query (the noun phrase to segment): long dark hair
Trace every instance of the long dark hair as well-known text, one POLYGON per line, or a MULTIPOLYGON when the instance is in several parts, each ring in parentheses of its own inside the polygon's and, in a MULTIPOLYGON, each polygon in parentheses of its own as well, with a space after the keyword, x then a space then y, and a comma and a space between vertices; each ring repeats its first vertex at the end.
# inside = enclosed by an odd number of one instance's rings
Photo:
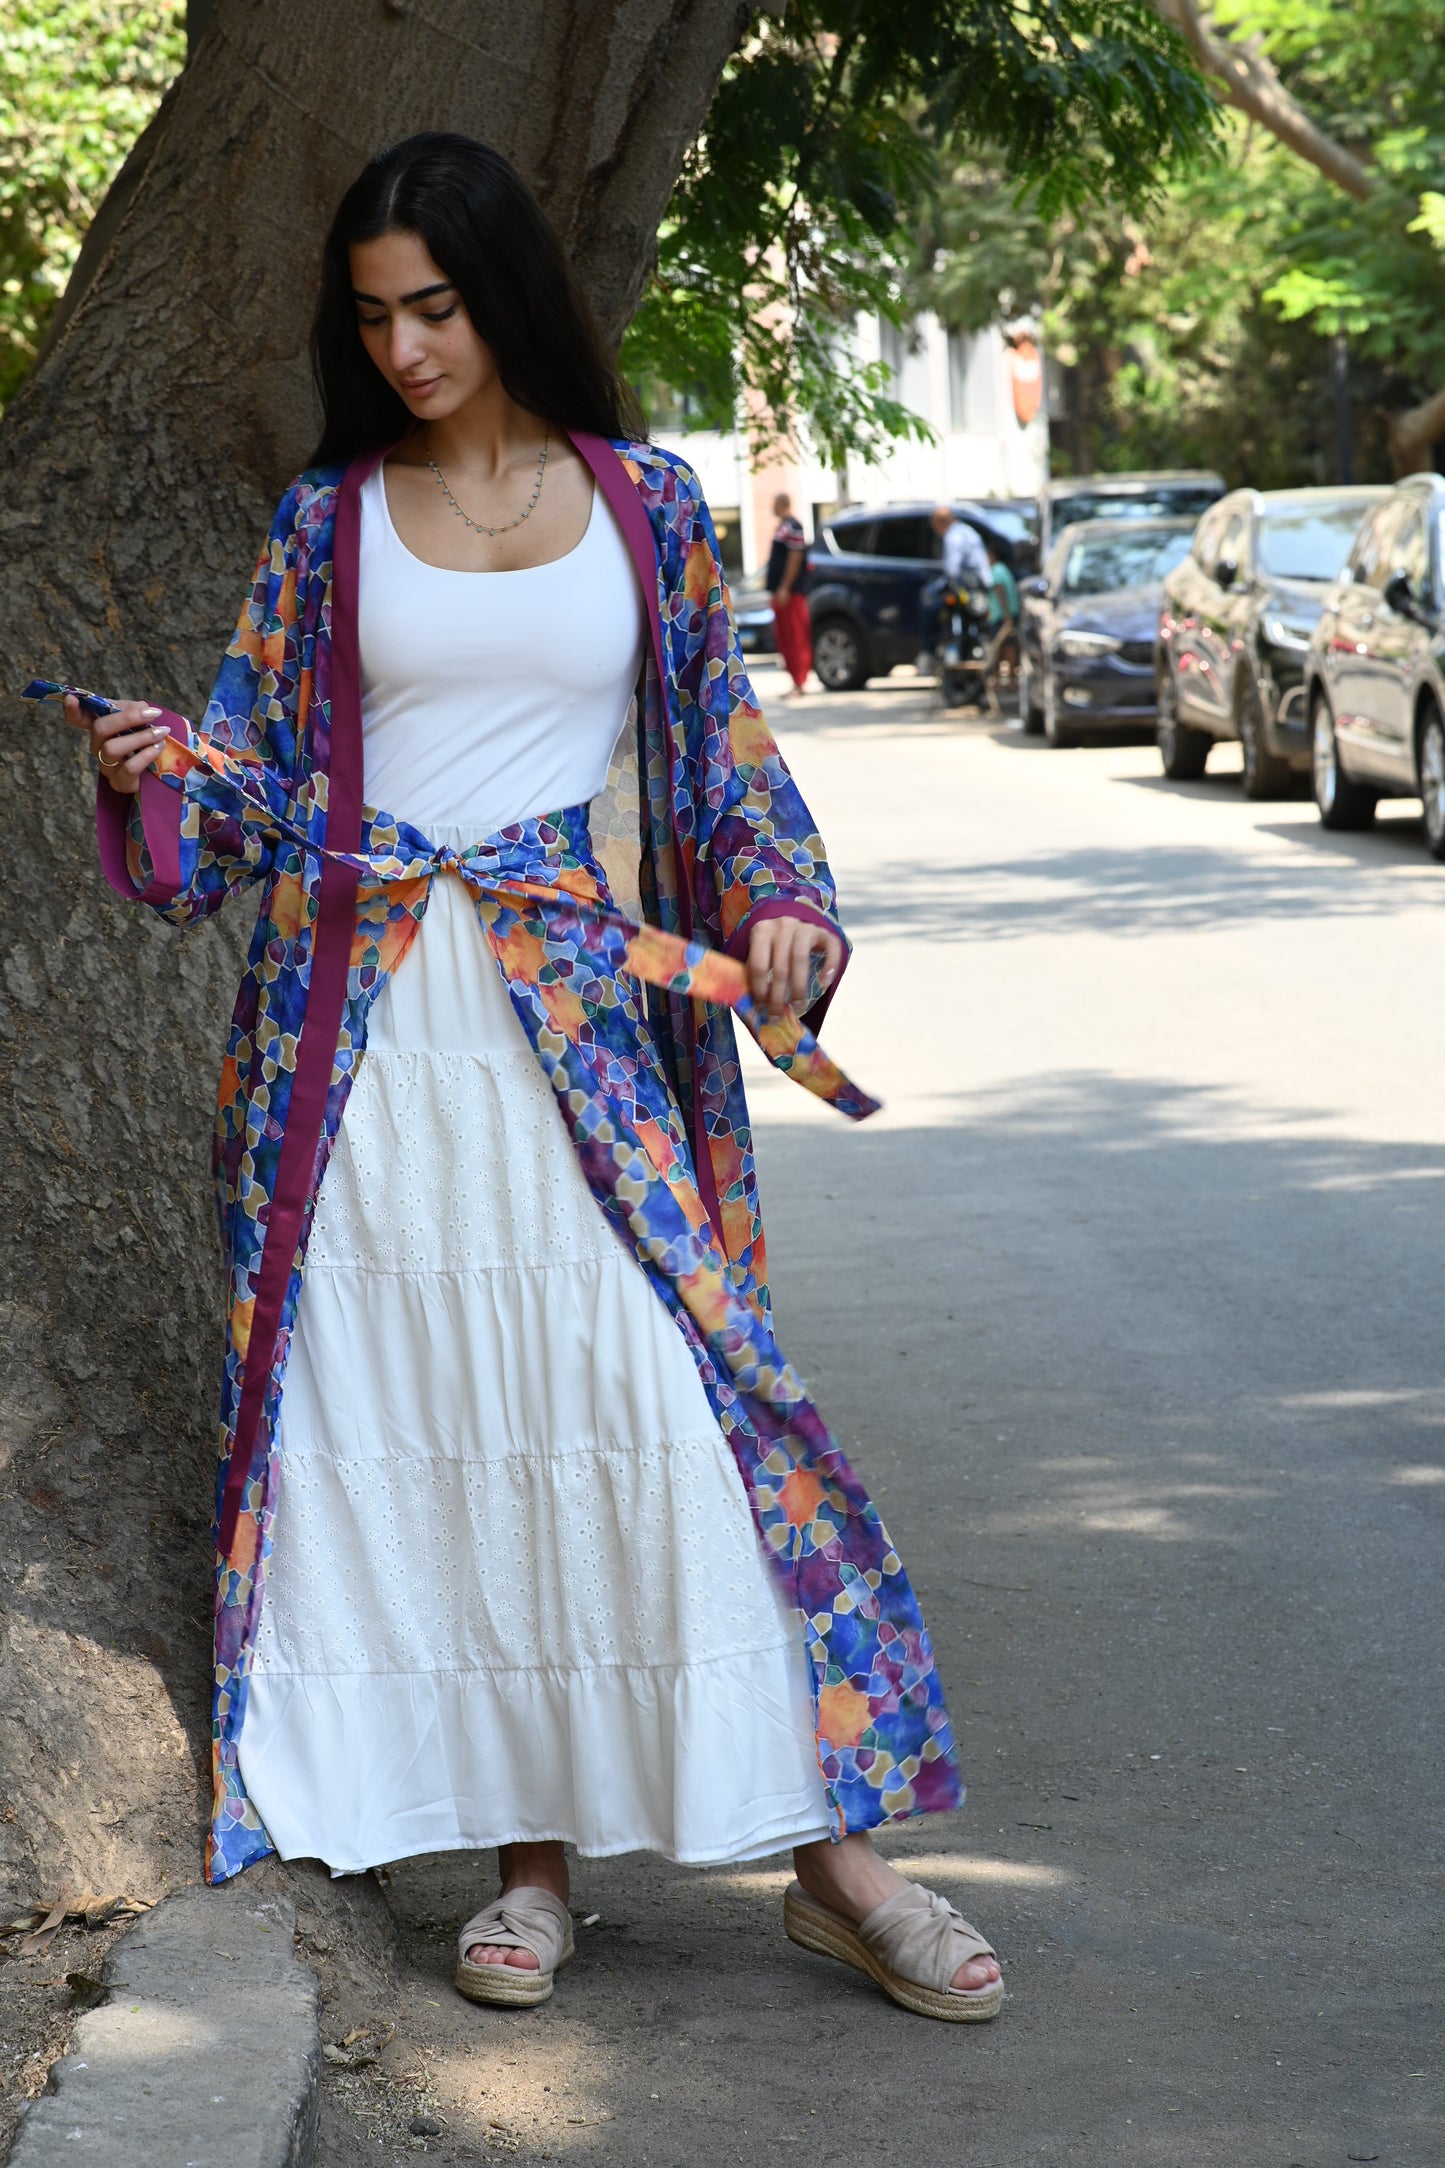
POLYGON ((577 428, 609 437, 641 437, 646 429, 636 398, 609 362, 598 327, 541 206, 508 159, 481 142, 457 133, 429 132, 410 136, 372 159, 344 194, 326 241, 310 351, 324 422, 312 465, 331 465, 398 441, 412 417, 366 353, 358 329, 348 251, 351 245, 397 230, 416 234, 460 294, 473 326, 492 352, 503 388, 519 405, 561 428, 577 428))

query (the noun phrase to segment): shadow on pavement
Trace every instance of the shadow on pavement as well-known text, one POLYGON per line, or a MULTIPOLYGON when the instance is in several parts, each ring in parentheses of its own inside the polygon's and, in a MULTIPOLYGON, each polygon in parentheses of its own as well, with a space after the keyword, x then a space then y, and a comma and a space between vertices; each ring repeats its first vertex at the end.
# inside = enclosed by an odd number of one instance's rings
POLYGON ((967 1808, 891 1836, 893 1855, 943 1887, 999 1944, 1011 1997, 997 2025, 958 2029, 905 2016, 858 1976, 792 1949, 780 1932, 782 1860, 708 1871, 634 1859, 580 1863, 573 1887, 580 1948, 551 2005, 531 2015, 478 2012, 451 1992, 452 1930, 488 1885, 484 1862, 460 1855, 394 1869, 389 1898, 407 1928, 408 2029, 449 2129, 435 2155, 695 2168, 776 2158, 803 2168, 864 2168, 879 2152, 917 2167, 1324 2168, 1352 2157, 1422 2168, 1441 2160, 1438 1798, 1445 1778, 1433 1688, 1445 1658, 1439 1590, 1445 1534, 1445 1349, 1437 1299, 1445 1149, 1252 1134, 1223 1095, 1080 1073, 1036 1089, 958 1099, 935 1127, 853 1132, 760 1125, 781 1335, 882 1506, 926 1607, 972 1787, 967 1808))
MULTIPOLYGON (((1034 932, 1102 932, 1132 938, 1248 920, 1385 916, 1399 912, 1402 900, 1397 871, 1402 855, 1393 838, 1381 834, 1372 853, 1349 850, 1358 870, 1342 882, 1334 838, 1328 854, 1309 849, 1297 857, 1244 855, 1237 839, 1222 845, 1085 846, 1074 850, 1021 852, 1008 858, 965 860, 953 865, 904 860, 850 872, 845 899, 849 930, 856 936, 866 928, 917 933, 941 940, 1007 939, 1034 932)), ((1314 834, 1303 822, 1300 829, 1270 830, 1292 841, 1314 834)), ((1423 860, 1416 841, 1410 862, 1423 860)))

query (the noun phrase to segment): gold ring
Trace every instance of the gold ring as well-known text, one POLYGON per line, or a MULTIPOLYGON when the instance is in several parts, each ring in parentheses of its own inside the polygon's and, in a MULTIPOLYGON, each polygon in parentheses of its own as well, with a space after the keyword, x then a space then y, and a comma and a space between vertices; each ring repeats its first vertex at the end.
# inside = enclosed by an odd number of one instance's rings
POLYGON ((107 761, 103 754, 97 754, 98 763, 104 769, 111 772, 124 764, 124 760, 107 761))

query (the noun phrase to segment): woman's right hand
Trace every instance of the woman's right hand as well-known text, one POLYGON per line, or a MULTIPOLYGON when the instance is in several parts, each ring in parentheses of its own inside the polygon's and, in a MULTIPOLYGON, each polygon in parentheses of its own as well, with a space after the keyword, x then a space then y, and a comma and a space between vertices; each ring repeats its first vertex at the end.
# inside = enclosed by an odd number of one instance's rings
POLYGON ((159 720, 162 710, 134 700, 119 704, 115 711, 91 718, 84 714, 76 696, 67 695, 64 702, 66 717, 73 727, 88 733, 90 750, 98 760, 108 785, 120 794, 132 795, 139 791, 142 773, 153 763, 160 746, 170 734, 159 720))

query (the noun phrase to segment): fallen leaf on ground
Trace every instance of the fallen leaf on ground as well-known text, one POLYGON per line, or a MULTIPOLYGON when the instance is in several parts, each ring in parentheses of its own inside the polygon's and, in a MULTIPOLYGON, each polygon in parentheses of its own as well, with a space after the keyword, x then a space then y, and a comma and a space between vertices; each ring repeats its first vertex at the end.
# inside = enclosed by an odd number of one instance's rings
POLYGON ((38 1926, 20 1945, 20 1955, 25 1956, 36 1954, 44 1948, 66 1918, 71 1900, 71 1893, 65 1889, 53 1902, 38 1926))
POLYGON ((28 1914, 0 1928, 0 1938, 24 1933, 26 1939, 20 1944, 19 1955, 26 1956, 37 1954, 45 1948, 67 1919, 77 1920, 89 1928, 95 1928, 121 1917, 136 1917, 154 1908, 151 1901, 114 1893, 83 1892, 77 1895, 65 1888, 51 1903, 38 1905, 28 1914))

